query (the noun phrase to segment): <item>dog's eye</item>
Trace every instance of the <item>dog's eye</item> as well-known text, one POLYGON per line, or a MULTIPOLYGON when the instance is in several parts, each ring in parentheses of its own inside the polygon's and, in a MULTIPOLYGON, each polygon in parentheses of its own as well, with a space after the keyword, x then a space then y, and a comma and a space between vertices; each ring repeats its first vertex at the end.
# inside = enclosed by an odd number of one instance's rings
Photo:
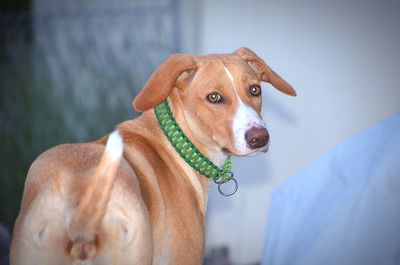
POLYGON ((211 103, 221 103, 223 100, 222 96, 218 93, 217 92, 213 92, 207 95, 207 100, 211 103))
POLYGON ((257 85, 252 85, 251 87, 250 85, 249 91, 252 96, 260 96, 261 94, 261 87, 257 85))

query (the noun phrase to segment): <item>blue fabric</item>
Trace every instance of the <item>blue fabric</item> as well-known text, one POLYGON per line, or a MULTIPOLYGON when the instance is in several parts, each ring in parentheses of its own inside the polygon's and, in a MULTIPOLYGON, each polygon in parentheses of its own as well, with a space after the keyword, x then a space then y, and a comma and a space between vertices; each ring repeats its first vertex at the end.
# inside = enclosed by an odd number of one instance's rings
POLYGON ((369 265, 400 265, 400 113, 391 117, 344 143, 296 176, 290 179, 278 188, 273 194, 267 231, 266 245, 262 265, 369 265))

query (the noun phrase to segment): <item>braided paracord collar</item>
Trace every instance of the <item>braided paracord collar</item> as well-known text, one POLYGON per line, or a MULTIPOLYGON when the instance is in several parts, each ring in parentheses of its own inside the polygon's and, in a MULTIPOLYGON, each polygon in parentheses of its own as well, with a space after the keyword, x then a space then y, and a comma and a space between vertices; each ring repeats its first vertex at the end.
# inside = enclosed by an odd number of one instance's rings
POLYGON ((199 151, 183 132, 177 123, 172 113, 167 100, 165 100, 154 108, 155 115, 160 126, 164 134, 175 149, 179 154, 191 167, 204 176, 213 180, 218 184, 218 189, 221 194, 225 196, 233 195, 238 190, 238 184, 231 171, 232 165, 231 157, 227 158, 222 168, 218 167, 199 151), (221 185, 233 180, 235 186, 232 192, 226 193, 221 190, 221 185))

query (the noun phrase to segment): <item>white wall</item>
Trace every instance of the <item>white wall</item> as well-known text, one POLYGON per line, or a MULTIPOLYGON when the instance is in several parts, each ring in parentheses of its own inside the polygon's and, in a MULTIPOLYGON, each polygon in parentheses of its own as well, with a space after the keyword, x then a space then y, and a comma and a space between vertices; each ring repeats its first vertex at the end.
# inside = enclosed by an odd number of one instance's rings
POLYGON ((263 58, 283 77, 298 90, 298 98, 291 98, 277 92, 269 85, 264 86, 263 116, 269 126, 272 141, 269 153, 255 158, 235 159, 234 165, 240 186, 238 194, 230 198, 222 198, 214 188, 210 194, 207 225, 207 248, 225 243, 232 247, 232 256, 236 264, 244 264, 258 261, 262 255, 270 194, 273 188, 287 178, 294 175, 320 156, 359 131, 400 110, 400 29, 399 4, 394 1, 307 1, 205 0, 200 4, 199 54, 230 52, 242 46, 249 47, 263 58))

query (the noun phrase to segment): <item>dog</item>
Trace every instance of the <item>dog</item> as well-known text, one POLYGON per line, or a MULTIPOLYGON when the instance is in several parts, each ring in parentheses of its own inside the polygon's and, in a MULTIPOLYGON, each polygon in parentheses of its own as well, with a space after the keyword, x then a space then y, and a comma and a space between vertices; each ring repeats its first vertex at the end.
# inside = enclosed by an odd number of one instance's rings
POLYGON ((209 185, 214 181, 220 185, 233 179, 227 162, 230 156, 246 156, 268 151, 269 135, 261 115, 261 81, 268 82, 281 92, 295 97, 296 91, 277 74, 258 56, 248 48, 241 48, 230 54, 219 54, 200 56, 185 54, 174 54, 168 57, 152 74, 132 103, 135 110, 143 113, 136 119, 122 122, 113 133, 93 142, 80 144, 66 144, 53 147, 38 157, 30 167, 27 177, 20 211, 15 224, 10 255, 11 265, 38 264, 42 265, 99 264, 175 264, 202 264, 204 252, 205 215, 209 185), (163 120, 168 110, 173 116, 170 120, 163 120), (192 146, 182 152, 181 145, 188 145, 192 146), (187 157, 187 152, 196 158, 191 160, 187 157), (156 113, 162 103, 165 109, 156 113), (197 160, 205 162, 199 167, 197 160), (176 122, 173 126, 168 127, 171 122, 176 122))

